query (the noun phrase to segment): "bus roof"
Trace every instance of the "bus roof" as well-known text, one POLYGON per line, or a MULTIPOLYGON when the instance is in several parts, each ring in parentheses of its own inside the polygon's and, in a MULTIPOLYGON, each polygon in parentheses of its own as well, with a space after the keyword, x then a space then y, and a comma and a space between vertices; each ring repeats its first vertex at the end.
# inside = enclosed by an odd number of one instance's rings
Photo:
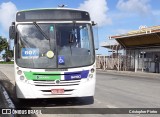
POLYGON ((20 12, 24 12, 38 10, 67 10, 80 11, 89 12, 81 9, 68 8, 58 7, 56 8, 38 8, 32 9, 28 9, 17 11, 17 13, 20 12))
POLYGON ((16 21, 19 22, 36 21, 51 21, 49 20, 56 21, 67 21, 65 20, 72 21, 90 21, 90 16, 88 12, 83 10, 78 9, 66 8, 39 8, 37 9, 31 9, 18 11, 16 15, 16 21))

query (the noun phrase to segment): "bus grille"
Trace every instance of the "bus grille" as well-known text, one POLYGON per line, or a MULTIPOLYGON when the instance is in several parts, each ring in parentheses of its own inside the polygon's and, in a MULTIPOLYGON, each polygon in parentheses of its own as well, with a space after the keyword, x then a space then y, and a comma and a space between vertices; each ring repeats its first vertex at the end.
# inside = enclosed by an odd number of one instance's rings
POLYGON ((79 85, 81 80, 79 79, 80 80, 75 79, 77 80, 60 80, 60 82, 58 83, 56 83, 56 80, 50 81, 46 81, 36 80, 30 81, 30 85, 31 84, 37 87, 40 87, 40 91, 41 91, 43 95, 71 95, 72 93, 72 92, 77 88, 75 87, 79 85), (54 89, 54 85, 57 89, 60 85, 60 89, 61 88, 63 87, 64 89, 64 93, 62 94, 53 94, 51 93, 51 89, 54 89), (68 87, 71 86, 73 87, 68 87), (45 88, 48 87, 47 89, 45 88))
POLYGON ((60 82, 58 83, 56 83, 56 80, 48 81, 49 80, 46 81, 42 80, 44 81, 36 80, 34 81, 33 79, 33 83, 30 83, 36 86, 68 86, 79 85, 80 81, 81 80, 68 80, 70 81, 66 80, 60 80, 60 82))

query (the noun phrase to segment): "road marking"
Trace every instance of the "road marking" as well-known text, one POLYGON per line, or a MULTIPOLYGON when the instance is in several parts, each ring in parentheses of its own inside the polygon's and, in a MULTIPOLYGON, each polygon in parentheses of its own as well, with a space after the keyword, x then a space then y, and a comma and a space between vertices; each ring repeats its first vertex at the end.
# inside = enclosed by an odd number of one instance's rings
POLYGON ((94 101, 96 101, 98 103, 102 103, 102 102, 98 100, 95 98, 94 97, 94 101))
POLYGON ((109 108, 119 108, 113 105, 107 105, 109 104, 105 105, 109 108))
MULTIPOLYGON (((105 106, 108 108, 118 108, 118 107, 113 105, 107 104, 105 106)), ((104 103, 95 98, 93 99, 99 104, 103 104, 104 105, 104 103)))

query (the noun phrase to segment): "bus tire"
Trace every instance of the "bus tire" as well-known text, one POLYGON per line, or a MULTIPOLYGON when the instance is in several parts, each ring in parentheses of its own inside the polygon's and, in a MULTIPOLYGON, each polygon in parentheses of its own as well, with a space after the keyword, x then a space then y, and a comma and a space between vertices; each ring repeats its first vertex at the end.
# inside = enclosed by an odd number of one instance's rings
POLYGON ((88 97, 89 99, 89 103, 92 104, 94 103, 94 96, 90 96, 88 97))

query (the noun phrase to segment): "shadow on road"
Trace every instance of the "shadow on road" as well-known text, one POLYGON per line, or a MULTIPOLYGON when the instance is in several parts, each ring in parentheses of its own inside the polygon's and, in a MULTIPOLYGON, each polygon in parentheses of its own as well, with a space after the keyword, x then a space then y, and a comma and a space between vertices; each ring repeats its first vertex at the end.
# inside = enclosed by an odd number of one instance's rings
POLYGON ((93 97, 80 97, 76 98, 60 98, 44 99, 33 99, 21 100, 20 103, 17 103, 17 107, 23 107, 21 108, 26 107, 54 107, 65 106, 63 107, 68 106, 77 106, 88 105, 93 104, 94 100, 93 97))

